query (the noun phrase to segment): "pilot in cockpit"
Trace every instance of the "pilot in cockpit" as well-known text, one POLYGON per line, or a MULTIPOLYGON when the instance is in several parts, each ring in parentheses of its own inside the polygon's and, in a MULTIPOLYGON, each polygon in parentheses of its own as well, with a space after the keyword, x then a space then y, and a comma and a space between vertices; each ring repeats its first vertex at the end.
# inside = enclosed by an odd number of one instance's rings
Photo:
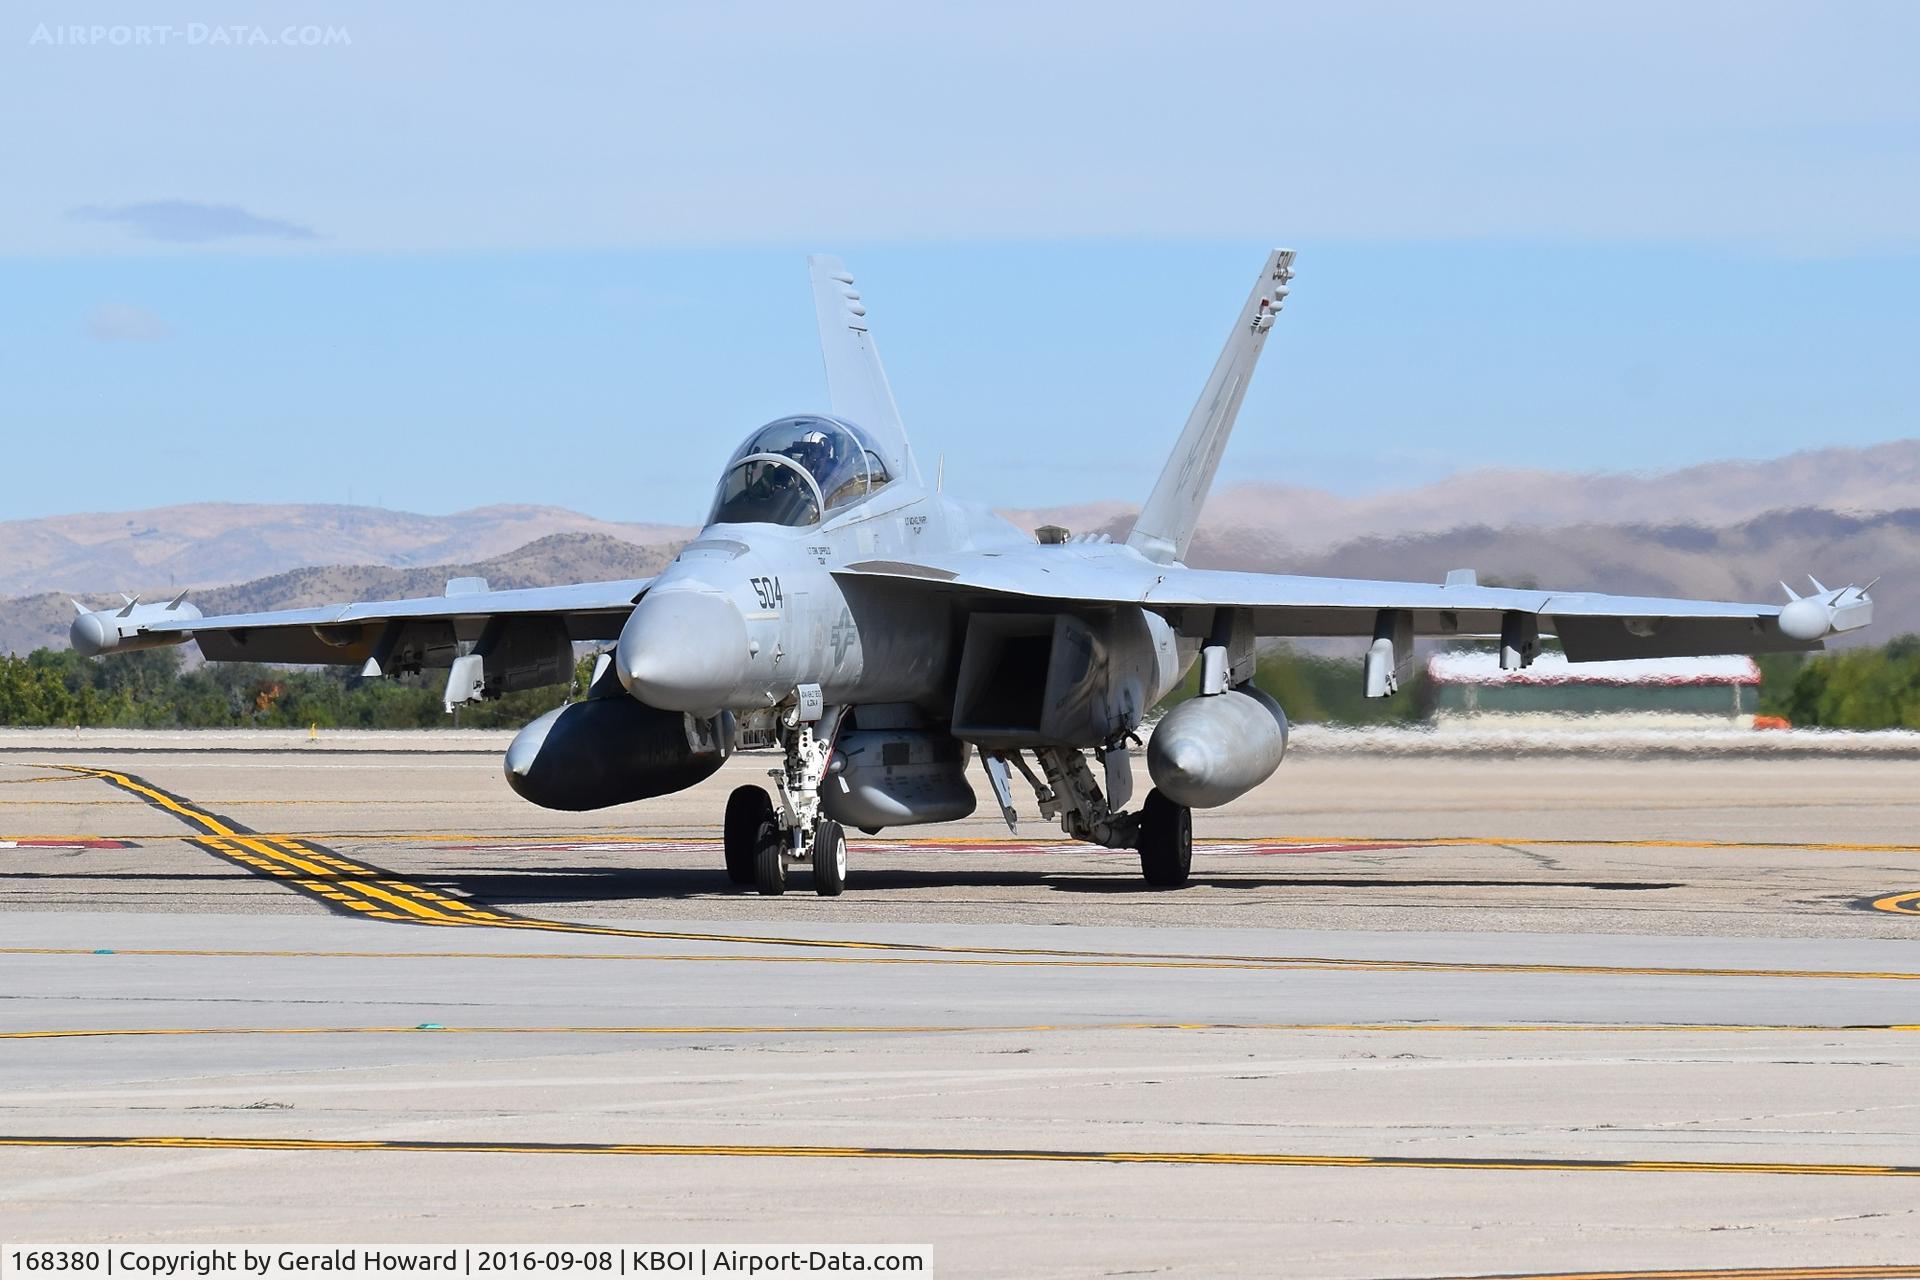
POLYGON ((851 424, 827 417, 802 416, 776 421, 754 433, 738 451, 719 488, 710 523, 768 523, 806 526, 861 500, 890 482, 887 468, 862 432, 851 424))
POLYGON ((839 469, 835 446, 836 438, 821 430, 811 430, 802 435, 787 448, 781 451, 798 462, 816 479, 837 476, 839 469))

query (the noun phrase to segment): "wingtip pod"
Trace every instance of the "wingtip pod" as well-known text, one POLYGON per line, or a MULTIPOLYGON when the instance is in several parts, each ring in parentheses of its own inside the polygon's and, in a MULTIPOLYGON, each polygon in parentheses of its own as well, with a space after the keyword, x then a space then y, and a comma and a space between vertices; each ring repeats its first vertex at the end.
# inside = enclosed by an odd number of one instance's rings
POLYGON ((71 647, 83 656, 90 657, 105 654, 179 645, 192 637, 185 631, 148 632, 143 629, 148 624, 158 622, 176 623, 183 620, 197 619, 203 616, 197 606, 184 602, 184 592, 170 602, 141 605, 134 597, 122 608, 90 611, 74 600, 77 615, 70 626, 69 638, 71 647))
POLYGON ((1864 586, 1851 585, 1838 589, 1829 589, 1808 574, 1818 593, 1800 597, 1787 588, 1790 600, 1781 610, 1778 621, 1781 632, 1794 640, 1811 643, 1830 635, 1854 630, 1872 623, 1873 603, 1869 591, 1879 581, 1877 577, 1864 586))

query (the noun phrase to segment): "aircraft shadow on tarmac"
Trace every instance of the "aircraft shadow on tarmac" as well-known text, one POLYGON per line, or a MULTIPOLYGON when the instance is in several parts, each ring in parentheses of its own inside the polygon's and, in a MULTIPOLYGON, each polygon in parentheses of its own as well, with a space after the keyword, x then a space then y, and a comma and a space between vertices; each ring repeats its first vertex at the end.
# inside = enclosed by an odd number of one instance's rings
MULTIPOLYGON (((510 909, 541 905, 658 899, 689 899, 731 893, 753 893, 751 887, 734 886, 717 870, 674 868, 579 867, 520 867, 438 871, 410 876, 408 880, 478 904, 510 909)), ((850 886, 867 892, 1026 888, 1077 894, 1160 894, 1168 891, 1145 888, 1132 866, 1116 866, 1112 874, 1056 873, 1047 871, 872 868, 856 870, 850 886)), ((1415 889, 1435 891, 1501 889, 1616 891, 1654 891, 1682 887, 1676 882, 1621 880, 1456 879, 1385 877, 1275 876, 1227 873, 1192 876, 1188 887, 1220 890, 1415 889)), ((126 871, 0 871, 0 881, 81 882, 122 886, 137 892, 137 885, 203 885, 209 893, 228 891, 226 881, 273 894, 276 886, 248 871, 212 867, 192 872, 126 871)), ((800 869, 789 892, 811 893, 807 871, 800 869)))
MULTIPOLYGON (((416 882, 502 908, 547 903, 709 896, 717 892, 752 892, 751 888, 734 889, 720 872, 679 868, 549 867, 444 871, 414 877, 416 882)), ((1107 875, 992 870, 856 868, 848 879, 851 888, 873 892, 960 888, 1036 888, 1065 893, 1158 894, 1167 891, 1147 889, 1130 864, 1107 875)), ((1282 876, 1224 874, 1192 876, 1189 886, 1227 890, 1314 889, 1318 888, 1451 890, 1456 889, 1510 888, 1554 890, 1644 891, 1678 888, 1678 883, 1628 880, 1589 881, 1282 876)), ((789 892, 810 892, 806 871, 801 870, 789 892)))

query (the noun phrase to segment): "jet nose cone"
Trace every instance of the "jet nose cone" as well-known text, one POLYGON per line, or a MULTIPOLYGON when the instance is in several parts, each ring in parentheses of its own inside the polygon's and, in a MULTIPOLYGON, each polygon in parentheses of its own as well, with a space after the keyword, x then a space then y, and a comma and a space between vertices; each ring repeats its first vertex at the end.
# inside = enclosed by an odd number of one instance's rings
POLYGON ((719 709, 746 674, 748 660, 747 637, 743 616, 725 596, 705 591, 675 590, 648 594, 638 603, 623 629, 614 658, 617 675, 630 694, 648 705, 665 710, 706 713, 719 709))

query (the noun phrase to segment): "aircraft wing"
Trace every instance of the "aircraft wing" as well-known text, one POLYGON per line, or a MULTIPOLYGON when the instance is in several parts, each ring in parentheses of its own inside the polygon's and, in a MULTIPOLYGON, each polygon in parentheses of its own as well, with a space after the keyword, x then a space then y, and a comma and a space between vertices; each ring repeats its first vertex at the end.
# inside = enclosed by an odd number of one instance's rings
POLYGON ((364 664, 373 658, 389 671, 397 653, 405 665, 448 666, 462 641, 478 640, 491 622, 520 619, 536 623, 548 636, 579 640, 616 639, 633 605, 653 579, 643 578, 510 590, 489 590, 481 579, 453 580, 443 596, 336 604, 307 608, 205 617, 166 610, 163 606, 128 606, 132 617, 108 611, 83 615, 75 628, 76 649, 99 652, 195 639, 208 660, 312 664, 364 664), (81 644, 81 625, 91 618, 105 618, 109 633, 99 645, 81 644))
POLYGON ((1374 636, 1383 612, 1406 615, 1415 636, 1500 636, 1505 615, 1531 615, 1541 632, 1557 635, 1570 661, 1821 649, 1823 635, 1864 625, 1871 619, 1871 601, 1860 588, 1825 591, 1782 606, 1481 586, 1461 574, 1448 584, 1347 579, 1206 570, 1151 562, 1130 548, 1108 543, 1071 543, 1002 552, 962 551, 904 560, 870 560, 849 564, 840 577, 918 582, 924 589, 1025 602, 1048 601, 1082 605, 1138 605, 1166 615, 1188 634, 1205 635, 1216 609, 1244 610, 1256 635, 1275 637, 1374 636), (1780 626, 1784 611, 1792 610, 1789 631, 1780 626))

